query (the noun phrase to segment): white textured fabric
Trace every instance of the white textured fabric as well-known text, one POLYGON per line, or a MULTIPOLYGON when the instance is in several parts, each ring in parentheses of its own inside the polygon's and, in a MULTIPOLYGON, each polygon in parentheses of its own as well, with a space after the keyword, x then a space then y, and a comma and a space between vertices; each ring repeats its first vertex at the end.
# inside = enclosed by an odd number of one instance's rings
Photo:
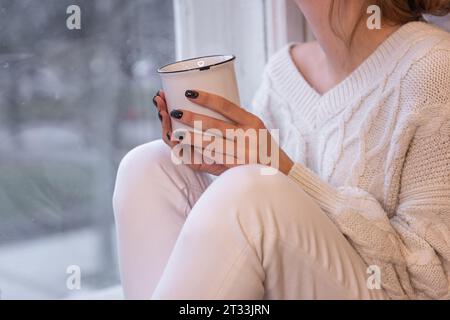
POLYGON ((324 212, 292 179, 280 173, 268 176, 261 175, 261 166, 241 166, 227 171, 212 182, 209 175, 194 171, 186 166, 174 164, 171 160, 170 149, 160 140, 140 146, 127 154, 119 168, 114 196, 114 208, 117 226, 119 260, 125 297, 129 299, 288 299, 387 299, 384 291, 379 288, 367 286, 367 267, 362 259, 324 212))
POLYGON ((405 25, 386 40, 356 71, 330 91, 321 96, 308 84, 296 67, 290 55, 291 44, 272 58, 265 71, 264 81, 253 102, 253 111, 265 121, 268 127, 280 129, 281 146, 297 163, 289 174, 328 214, 368 265, 378 265, 382 271, 382 284, 388 295, 393 299, 449 298, 450 254, 450 37, 448 33, 424 22, 414 22, 405 25))

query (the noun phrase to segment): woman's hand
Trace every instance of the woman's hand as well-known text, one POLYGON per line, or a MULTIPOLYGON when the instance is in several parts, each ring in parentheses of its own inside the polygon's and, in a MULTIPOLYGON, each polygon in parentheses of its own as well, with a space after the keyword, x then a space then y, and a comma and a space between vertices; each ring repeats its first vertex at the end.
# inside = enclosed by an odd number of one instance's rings
MULTIPOLYGON (((162 138, 165 143, 172 149, 179 145, 179 141, 172 138, 172 134, 171 119, 168 113, 164 92, 161 90, 156 93, 153 99, 153 103, 158 111, 158 116, 161 122, 162 126, 162 138)), ((194 170, 206 172, 217 176, 229 169, 223 165, 217 164, 210 165, 201 163, 202 164, 193 164, 195 161, 191 161, 192 164, 186 164, 194 170)), ((191 153, 193 157, 197 152, 192 146, 191 153)))
MULTIPOLYGON (((256 116, 222 97, 205 92, 188 90, 185 95, 190 101, 223 115, 229 122, 220 120, 181 109, 172 111, 170 115, 174 120, 194 128, 195 123, 201 124, 203 132, 214 130, 213 139, 205 134, 195 140, 197 134, 190 133, 191 137, 181 140, 182 146, 189 146, 198 153, 202 153, 203 159, 210 159, 201 165, 194 165, 194 169, 219 174, 229 168, 245 164, 253 164, 258 163, 275 168, 287 175, 294 164, 292 160, 279 148, 278 143, 271 135, 261 120, 256 116), (221 144, 222 148, 214 148, 221 144)), ((170 121, 164 117, 167 113, 167 108, 163 116, 163 126, 169 129, 170 121)))

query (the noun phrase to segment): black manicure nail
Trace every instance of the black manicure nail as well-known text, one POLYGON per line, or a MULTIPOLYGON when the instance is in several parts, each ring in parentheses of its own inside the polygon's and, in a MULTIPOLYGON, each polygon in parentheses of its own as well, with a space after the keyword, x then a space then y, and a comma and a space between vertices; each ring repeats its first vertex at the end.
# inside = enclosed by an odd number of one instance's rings
POLYGON ((194 99, 198 98, 199 94, 197 91, 191 90, 187 90, 185 93, 185 95, 187 98, 194 99))
POLYGON ((182 133, 177 133, 179 134, 175 134, 175 138, 180 141, 182 141, 184 138, 184 134, 182 133))
POLYGON ((157 107, 156 97, 160 97, 160 90, 158 90, 154 96, 153 99, 153 104, 157 107))
POLYGON ((158 117, 161 122, 162 120, 162 116, 160 112, 158 112, 158 117))
POLYGON ((183 112, 178 110, 174 110, 170 113, 171 117, 178 119, 181 119, 183 116, 183 112))
POLYGON ((166 136, 169 141, 171 140, 171 136, 170 133, 167 133, 166 136))

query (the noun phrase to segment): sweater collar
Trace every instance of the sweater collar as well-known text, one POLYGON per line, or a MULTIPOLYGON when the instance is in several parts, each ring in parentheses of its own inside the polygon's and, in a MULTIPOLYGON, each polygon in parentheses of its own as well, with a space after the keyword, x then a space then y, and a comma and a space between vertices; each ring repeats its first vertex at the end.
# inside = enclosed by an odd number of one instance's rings
POLYGON ((291 56, 291 49, 295 43, 291 43, 282 50, 279 55, 274 58, 271 73, 278 92, 287 100, 293 115, 312 129, 317 128, 322 123, 338 113, 356 99, 370 92, 372 88, 378 87, 380 82, 387 73, 388 69, 397 61, 396 57, 400 55, 404 47, 413 42, 425 31, 433 27, 423 22, 412 22, 402 26, 385 40, 369 57, 346 78, 332 89, 321 95, 313 88, 309 84, 297 68, 291 56))

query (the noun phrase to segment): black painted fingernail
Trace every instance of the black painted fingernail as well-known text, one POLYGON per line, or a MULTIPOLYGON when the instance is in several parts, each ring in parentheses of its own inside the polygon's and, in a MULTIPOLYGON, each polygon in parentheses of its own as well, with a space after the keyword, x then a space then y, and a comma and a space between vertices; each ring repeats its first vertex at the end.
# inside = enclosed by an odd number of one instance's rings
POLYGON ((197 91, 191 90, 187 90, 185 93, 185 95, 187 98, 194 99, 198 98, 199 94, 197 91))
POLYGON ((182 133, 176 133, 175 136, 176 139, 180 141, 182 141, 184 138, 184 134, 182 133))
POLYGON ((162 120, 162 116, 160 112, 158 112, 158 117, 161 122, 162 120))
POLYGON ((183 112, 178 110, 173 110, 173 112, 172 110, 170 114, 171 116, 172 117, 177 119, 181 119, 183 116, 183 112))
POLYGON ((156 97, 159 97, 160 95, 160 90, 158 90, 154 96, 153 99, 153 103, 156 107, 157 106, 156 97))
POLYGON ((169 141, 171 140, 171 136, 170 133, 167 133, 166 136, 169 141))

